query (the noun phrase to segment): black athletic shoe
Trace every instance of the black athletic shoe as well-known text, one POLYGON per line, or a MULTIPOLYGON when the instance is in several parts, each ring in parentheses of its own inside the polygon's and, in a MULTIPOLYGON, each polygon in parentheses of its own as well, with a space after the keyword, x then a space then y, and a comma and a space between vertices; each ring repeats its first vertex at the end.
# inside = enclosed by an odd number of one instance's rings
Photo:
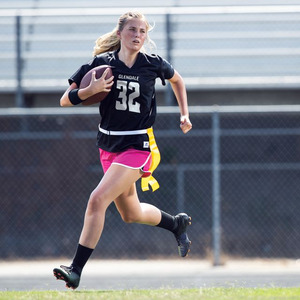
POLYGON ((71 266, 69 267, 61 265, 60 268, 55 268, 53 271, 54 276, 59 280, 62 280, 66 282, 66 287, 69 288, 76 289, 79 285, 80 279, 80 275, 76 272, 75 272, 73 267, 71 266))
POLYGON ((191 217, 184 213, 179 214, 174 217, 177 219, 178 223, 178 228, 176 232, 174 234, 178 244, 178 250, 179 254, 181 257, 185 257, 188 253, 190 250, 191 241, 189 239, 186 230, 187 232, 187 226, 192 224, 191 223, 191 217))

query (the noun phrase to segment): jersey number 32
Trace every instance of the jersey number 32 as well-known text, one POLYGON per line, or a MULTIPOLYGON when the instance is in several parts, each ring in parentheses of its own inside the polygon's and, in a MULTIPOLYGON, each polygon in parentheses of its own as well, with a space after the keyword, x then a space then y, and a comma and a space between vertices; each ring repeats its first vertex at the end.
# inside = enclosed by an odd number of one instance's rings
POLYGON ((120 91, 118 99, 116 102, 116 107, 115 105, 116 110, 122 110, 124 111, 128 109, 131 112, 140 113, 140 103, 136 102, 137 101, 133 100, 140 96, 140 86, 138 82, 129 82, 121 80, 117 80, 116 86, 120 91), (127 95, 128 90, 132 92, 127 95))

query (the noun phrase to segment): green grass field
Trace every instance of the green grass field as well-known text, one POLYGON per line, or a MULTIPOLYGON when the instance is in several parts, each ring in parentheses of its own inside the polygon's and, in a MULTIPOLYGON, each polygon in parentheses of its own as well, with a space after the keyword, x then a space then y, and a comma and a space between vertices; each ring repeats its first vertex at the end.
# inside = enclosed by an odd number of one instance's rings
POLYGON ((175 300, 199 300, 197 299, 206 300, 265 300, 300 299, 300 288, 201 288, 199 289, 177 289, 141 290, 104 291, 67 291, 63 292, 55 291, 6 291, 0 292, 0 299, 3 300, 22 299, 27 300, 36 299, 40 300, 47 299, 79 299, 90 300, 94 299, 117 300, 166 300, 170 299, 175 300))

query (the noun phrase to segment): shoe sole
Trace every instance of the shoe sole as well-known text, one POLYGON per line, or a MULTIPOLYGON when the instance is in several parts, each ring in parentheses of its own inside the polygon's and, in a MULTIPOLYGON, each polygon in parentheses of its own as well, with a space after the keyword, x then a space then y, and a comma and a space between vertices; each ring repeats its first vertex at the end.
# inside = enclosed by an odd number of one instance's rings
POLYGON ((181 249, 179 245, 178 248, 178 252, 180 257, 187 257, 191 249, 190 248, 190 247, 192 243, 188 238, 188 249, 186 253, 182 255, 181 253, 181 249))
POLYGON ((74 290, 78 287, 75 287, 71 285, 70 285, 68 277, 66 277, 66 276, 60 269, 56 269, 56 267, 53 271, 54 277, 56 277, 57 280, 62 280, 66 282, 66 287, 74 290))
MULTIPOLYGON (((178 246, 178 250, 179 256, 183 257, 187 257, 189 252, 190 252, 190 247, 192 243, 189 239, 187 233, 186 234, 187 238, 189 242, 188 241, 189 245, 188 243, 188 248, 187 252, 183 255, 181 255, 181 251, 180 246, 178 246)), ((191 225, 192 224, 191 222, 192 218, 191 217, 187 215, 188 217, 189 218, 185 218, 185 233, 187 228, 187 227, 191 225)))

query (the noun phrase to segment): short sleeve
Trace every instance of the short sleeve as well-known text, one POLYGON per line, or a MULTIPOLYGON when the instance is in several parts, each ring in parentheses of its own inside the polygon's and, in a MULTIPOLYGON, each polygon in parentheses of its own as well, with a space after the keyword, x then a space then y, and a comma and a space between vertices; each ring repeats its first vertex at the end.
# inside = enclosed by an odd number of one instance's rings
POLYGON ((96 67, 103 64, 107 64, 102 57, 98 56, 96 56, 86 64, 82 65, 68 80, 68 81, 70 85, 74 82, 79 86, 82 79, 86 73, 95 67, 96 67))
POLYGON ((70 86, 74 81, 79 87, 81 80, 87 72, 93 68, 92 66, 93 64, 94 59, 88 63, 81 66, 68 80, 70 86))
POLYGON ((160 71, 159 76, 161 80, 163 85, 166 85, 165 80, 166 79, 171 79, 174 75, 175 71, 172 65, 166 60, 160 57, 159 58, 161 62, 160 67, 160 71))
POLYGON ((174 76, 174 72, 175 72, 173 67, 169 62, 164 59, 162 61, 162 71, 164 75, 165 80, 166 79, 170 79, 174 76))

